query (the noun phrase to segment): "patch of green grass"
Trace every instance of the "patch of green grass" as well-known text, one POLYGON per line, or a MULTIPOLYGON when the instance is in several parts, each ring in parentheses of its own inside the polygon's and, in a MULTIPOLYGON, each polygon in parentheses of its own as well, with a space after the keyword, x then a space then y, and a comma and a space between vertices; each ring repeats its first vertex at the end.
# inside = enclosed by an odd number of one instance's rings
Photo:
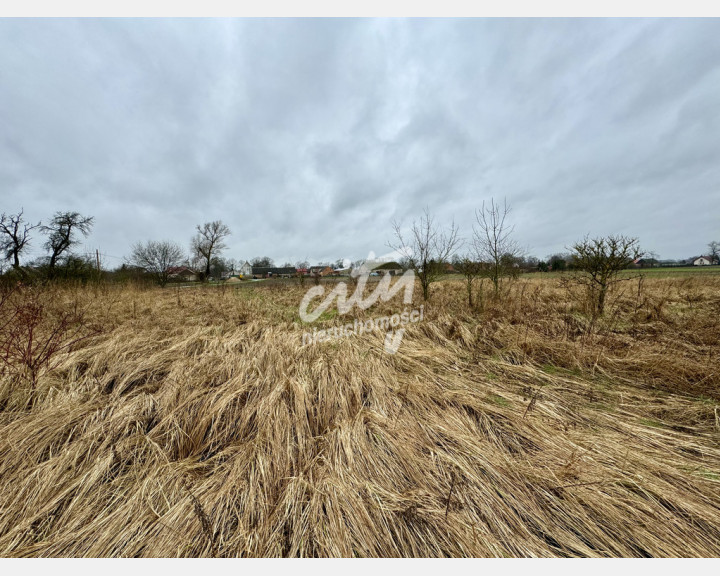
POLYGON ((326 311, 325 311, 319 316, 318 320, 323 321, 328 321, 333 319, 338 316, 338 312, 337 308, 332 308, 326 311))
POLYGON ((703 468, 683 466, 679 469, 692 475, 699 476, 706 479, 716 481, 720 481, 720 474, 714 471, 703 468))
POLYGON ((700 275, 716 275, 720 274, 720 266, 697 266, 646 268, 635 270, 626 270, 621 273, 621 277, 636 274, 639 272, 646 276, 655 278, 660 277, 699 276, 700 275))
POLYGON ((544 373, 552 375, 565 375, 580 376, 582 375, 581 371, 577 368, 569 369, 561 367, 556 366, 552 364, 547 363, 543 365, 542 364, 541 369, 544 373))
POLYGON ((641 419, 640 422, 642 425, 655 428, 666 428, 665 424, 659 421, 652 419, 641 419))
POLYGON ((331 322, 339 315, 337 308, 332 308, 324 312, 315 320, 311 322, 306 322, 299 319, 299 315, 297 309, 293 308, 289 308, 287 309, 292 316, 292 320, 300 320, 301 325, 307 325, 312 324, 317 326, 319 331, 321 329, 326 329, 335 324, 331 322))
POLYGON ((489 394, 487 397, 491 402, 499 406, 505 407, 509 407, 511 405, 510 401, 502 396, 495 394, 489 394))
POLYGON ((713 472, 702 470, 697 472, 698 475, 709 480, 720 481, 720 474, 713 472))

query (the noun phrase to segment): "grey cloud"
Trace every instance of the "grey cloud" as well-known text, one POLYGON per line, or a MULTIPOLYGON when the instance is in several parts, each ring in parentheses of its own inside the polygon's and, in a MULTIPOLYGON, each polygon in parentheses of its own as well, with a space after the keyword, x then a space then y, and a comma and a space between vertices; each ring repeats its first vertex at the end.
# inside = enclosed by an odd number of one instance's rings
POLYGON ((5 20, 0 21, 0 209, 13 212, 22 206, 34 221, 66 208, 96 215, 96 227, 86 247, 122 257, 138 239, 169 238, 187 245, 196 223, 221 218, 234 230, 228 255, 240 259, 266 253, 279 260, 355 258, 386 251, 391 219, 410 221, 427 205, 440 221, 455 220, 469 236, 474 210, 492 196, 511 202, 519 240, 539 256, 559 250, 584 234, 629 233, 666 258, 695 255, 720 234, 716 212, 720 179, 720 99, 720 24, 715 20, 278 19, 218 20, 5 20))

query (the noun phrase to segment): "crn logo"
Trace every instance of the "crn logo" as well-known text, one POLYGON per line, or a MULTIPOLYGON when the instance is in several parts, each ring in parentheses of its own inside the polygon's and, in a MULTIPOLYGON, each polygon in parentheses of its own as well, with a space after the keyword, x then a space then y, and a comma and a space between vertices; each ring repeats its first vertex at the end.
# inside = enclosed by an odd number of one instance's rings
MULTIPOLYGON (((344 282, 339 283, 325 296, 326 288, 322 285, 314 286, 307 291, 300 304, 299 310, 300 318, 305 322, 310 323, 316 320, 336 302, 338 313, 343 315, 349 312, 356 306, 363 311, 379 301, 387 302, 403 290, 403 303, 407 305, 412 303, 415 278, 413 270, 406 271, 392 283, 390 274, 384 274, 367 297, 363 297, 370 276, 371 270, 369 264, 364 264, 358 268, 353 269, 351 273, 358 280, 354 291, 348 298, 348 285, 344 282), (314 299, 325 297, 311 312, 309 308, 314 299)), ((397 352, 405 331, 404 327, 397 330, 389 330, 385 339, 385 351, 391 354, 397 352)))

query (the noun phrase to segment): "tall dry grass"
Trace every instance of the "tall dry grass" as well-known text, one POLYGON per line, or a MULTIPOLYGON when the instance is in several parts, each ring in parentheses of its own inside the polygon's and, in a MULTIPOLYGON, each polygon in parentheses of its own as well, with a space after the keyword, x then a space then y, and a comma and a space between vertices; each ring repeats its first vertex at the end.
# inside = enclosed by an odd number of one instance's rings
MULTIPOLYGON (((0 380, 0 556, 717 556, 720 552, 720 377, 717 373, 720 300, 718 278, 629 281, 614 293, 607 316, 595 322, 585 314, 580 295, 571 295, 556 280, 522 279, 499 302, 484 296, 481 309, 468 310, 464 285, 453 281, 436 284, 422 324, 410 325, 397 355, 383 353, 383 333, 373 333, 302 348, 297 307, 305 289, 295 285, 153 290, 128 287, 47 288, 40 293, 15 292, 3 306, 5 313, 31 298, 41 299, 47 313, 40 331, 51 330, 62 311, 73 310, 82 334, 38 368, 34 380, 12 359, 2 365, 0 380)), ((390 301, 356 315, 367 319, 400 310, 401 303, 390 301)), ((322 326, 348 321, 329 314, 322 326)))

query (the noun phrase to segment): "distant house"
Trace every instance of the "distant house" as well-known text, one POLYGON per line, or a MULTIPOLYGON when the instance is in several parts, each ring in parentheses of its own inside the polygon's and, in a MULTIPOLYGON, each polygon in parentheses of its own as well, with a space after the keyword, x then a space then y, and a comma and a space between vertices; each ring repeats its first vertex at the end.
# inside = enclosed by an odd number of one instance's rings
POLYGON ((278 277, 283 278, 289 278, 296 275, 296 269, 293 267, 261 267, 253 266, 251 272, 253 278, 273 278, 278 277))
POLYGON ((176 281, 197 281, 197 273, 193 270, 186 266, 182 266, 180 267, 172 267, 168 269, 168 279, 176 281))
POLYGON ((706 256, 702 256, 695 258, 692 262, 693 266, 707 266, 712 264, 712 257, 706 256))
POLYGON ((309 274, 313 276, 319 275, 324 277, 333 274, 333 269, 329 266, 314 266, 309 268, 309 274))
POLYGON ((382 274, 394 276, 395 275, 402 275, 404 271, 402 267, 399 263, 395 262, 386 262, 373 268, 371 272, 382 274))
POLYGON ((246 261, 238 267, 237 273, 243 276, 251 276, 252 274, 252 265, 247 261, 246 261))
POLYGON ((659 265, 659 261, 654 258, 637 258, 632 262, 632 266, 636 268, 641 268, 656 267, 659 265))

